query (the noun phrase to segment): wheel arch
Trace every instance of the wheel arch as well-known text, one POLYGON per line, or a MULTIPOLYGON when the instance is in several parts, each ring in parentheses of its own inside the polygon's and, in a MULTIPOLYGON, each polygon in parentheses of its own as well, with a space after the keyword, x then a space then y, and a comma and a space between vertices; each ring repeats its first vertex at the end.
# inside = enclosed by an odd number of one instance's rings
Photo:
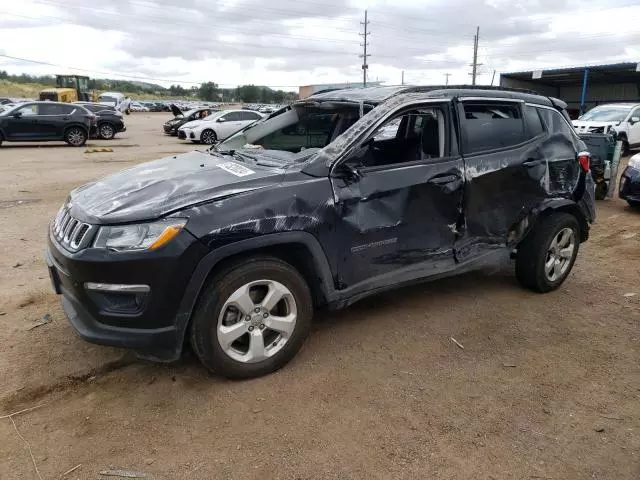
POLYGON ((211 278, 223 269, 228 267, 251 256, 272 256, 280 259, 290 264, 299 271, 309 286, 316 307, 323 306, 335 297, 333 279, 328 260, 324 251, 316 238, 309 233, 301 232, 286 232, 271 234, 244 240, 230 244, 215 250, 204 256, 197 265, 185 290, 177 315, 177 332, 180 337, 180 345, 184 344, 185 335, 195 308, 203 290, 211 278))
POLYGON ((580 227, 580 243, 585 242, 589 236, 589 222, 577 203, 568 199, 552 199, 533 210, 511 230, 516 244, 520 244, 533 231, 535 227, 542 219, 551 215, 557 212, 562 212, 570 214, 576 218, 580 227))
POLYGON ((63 135, 66 135, 70 128, 79 127, 83 129, 88 138, 89 134, 89 129, 83 124, 78 122, 74 122, 65 126, 64 130, 63 135))

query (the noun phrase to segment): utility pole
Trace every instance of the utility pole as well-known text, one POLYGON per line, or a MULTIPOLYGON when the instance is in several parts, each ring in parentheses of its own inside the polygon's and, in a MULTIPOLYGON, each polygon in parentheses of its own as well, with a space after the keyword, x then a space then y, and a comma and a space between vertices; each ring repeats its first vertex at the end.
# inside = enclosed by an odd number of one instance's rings
POLYGON ((449 77, 453 74, 447 73, 444 74, 446 78, 445 82, 445 86, 448 86, 449 81, 449 77))
POLYGON ((368 41, 368 36, 370 33, 368 30, 368 25, 369 23, 367 15, 367 10, 365 10, 364 17, 364 22, 359 22, 364 28, 364 32, 359 35, 363 36, 363 44, 360 45, 363 46, 363 54, 359 56, 363 59, 362 67, 363 73, 363 87, 366 87, 368 65, 367 58, 371 55, 367 53, 368 41))
POLYGON ((474 86, 476 85, 477 69, 478 66, 483 65, 478 63, 478 58, 479 35, 479 27, 478 25, 476 33, 474 37, 474 50, 473 55, 472 72, 471 74, 472 78, 472 85, 474 86))
POLYGON ((404 70, 402 70, 401 77, 401 85, 404 85, 404 70))

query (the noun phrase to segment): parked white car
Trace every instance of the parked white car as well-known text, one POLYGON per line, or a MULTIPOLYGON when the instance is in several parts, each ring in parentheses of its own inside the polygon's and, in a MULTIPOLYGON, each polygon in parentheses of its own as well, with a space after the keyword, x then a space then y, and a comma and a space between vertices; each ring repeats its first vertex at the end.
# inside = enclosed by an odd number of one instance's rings
POLYGON ((260 113, 248 110, 225 110, 220 112, 215 112, 204 118, 189 122, 185 124, 178 129, 178 138, 185 140, 190 140, 196 143, 212 144, 225 139, 234 133, 248 125, 264 117, 260 113))
POLYGON ((122 93, 118 92, 104 92, 98 96, 98 103, 113 106, 118 111, 125 112, 127 105, 126 97, 122 93))
POLYGON ((578 134, 591 133, 611 133, 616 135, 618 139, 622 140, 623 144, 622 150, 624 156, 628 153, 630 148, 635 148, 640 147, 640 104, 624 103, 618 104, 606 104, 597 106, 582 115, 578 120, 574 120, 573 124, 578 134))

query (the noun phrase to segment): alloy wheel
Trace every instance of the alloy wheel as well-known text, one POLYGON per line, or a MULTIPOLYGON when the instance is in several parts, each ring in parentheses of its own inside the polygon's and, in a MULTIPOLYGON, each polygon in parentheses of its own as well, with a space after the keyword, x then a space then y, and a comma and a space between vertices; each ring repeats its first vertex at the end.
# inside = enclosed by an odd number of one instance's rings
POLYGON ((74 146, 79 146, 83 144, 85 140, 85 136, 83 131, 78 128, 74 128, 67 133, 67 139, 70 144, 74 146))
POLYGON ((547 278, 551 283, 556 281, 565 275, 571 263, 575 250, 577 244, 574 230, 570 228, 563 228, 556 234, 551 243, 547 252, 544 271, 547 278))
POLYGON ((207 130, 202 133, 202 137, 201 139, 204 144, 209 144, 209 145, 214 143, 216 139, 216 136, 214 132, 210 130, 207 130))
POLYGON ((217 338, 220 346, 226 355, 239 362, 246 363, 256 363, 268 359, 280 351, 286 344, 294 332, 297 318, 297 309, 294 297, 290 290, 281 283, 271 280, 257 280, 246 284, 236 290, 225 302, 220 312, 217 324, 217 338))
POLYGON ((100 127, 100 136, 104 139, 110 139, 115 135, 114 130, 112 126, 108 124, 105 124, 100 127))

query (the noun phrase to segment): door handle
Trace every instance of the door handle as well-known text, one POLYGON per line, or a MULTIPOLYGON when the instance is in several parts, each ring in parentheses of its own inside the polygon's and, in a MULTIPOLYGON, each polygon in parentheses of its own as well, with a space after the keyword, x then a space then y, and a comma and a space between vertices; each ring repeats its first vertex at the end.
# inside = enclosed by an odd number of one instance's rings
POLYGON ((529 168, 533 167, 538 166, 542 163, 542 160, 535 160, 531 159, 522 163, 523 166, 529 168))
POLYGON ((461 177, 455 176, 457 175, 449 174, 451 175, 438 176, 434 177, 427 182, 431 184, 442 185, 446 184, 451 183, 458 180, 461 177))

